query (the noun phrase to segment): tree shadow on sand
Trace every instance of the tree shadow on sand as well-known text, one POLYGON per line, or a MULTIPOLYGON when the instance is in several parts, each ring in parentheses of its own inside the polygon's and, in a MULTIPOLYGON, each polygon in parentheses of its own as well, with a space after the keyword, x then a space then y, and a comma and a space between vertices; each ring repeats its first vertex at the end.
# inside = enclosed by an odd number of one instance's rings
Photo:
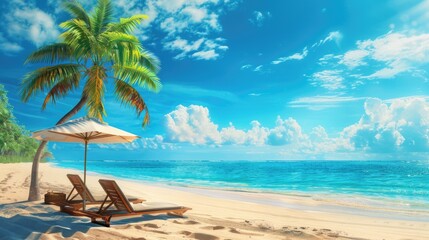
MULTIPOLYGON (((79 232, 86 233, 92 228, 106 228, 92 223, 88 217, 78 217, 69 215, 58 211, 51 206, 42 204, 32 204, 28 203, 19 203, 0 205, 0 239, 38 239, 44 234, 51 234, 58 233, 63 237, 70 237, 79 232)), ((143 217, 119 218, 112 221, 113 226, 132 223, 138 223, 158 219, 164 219, 164 220, 177 217, 165 215, 147 215, 143 217)))

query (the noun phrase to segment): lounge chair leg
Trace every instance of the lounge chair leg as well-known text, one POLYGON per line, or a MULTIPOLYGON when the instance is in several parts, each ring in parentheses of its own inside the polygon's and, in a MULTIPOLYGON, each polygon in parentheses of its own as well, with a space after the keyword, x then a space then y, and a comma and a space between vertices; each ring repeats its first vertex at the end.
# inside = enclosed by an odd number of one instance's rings
POLYGON ((184 210, 179 210, 166 213, 169 215, 181 217, 185 217, 182 215, 189 209, 182 209, 184 210))
POLYGON ((110 223, 112 216, 107 216, 109 217, 105 217, 104 220, 106 224, 106 227, 110 227, 110 223))
POLYGON ((104 216, 102 217, 101 217, 103 221, 97 221, 96 218, 91 218, 91 223, 97 224, 100 225, 107 227, 110 227, 110 223, 112 216, 104 216))

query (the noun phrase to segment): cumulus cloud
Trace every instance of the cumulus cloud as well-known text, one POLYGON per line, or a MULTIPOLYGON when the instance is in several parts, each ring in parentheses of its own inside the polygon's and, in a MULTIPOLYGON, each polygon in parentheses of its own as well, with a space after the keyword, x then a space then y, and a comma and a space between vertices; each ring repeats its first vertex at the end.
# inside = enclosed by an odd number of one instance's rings
POLYGON ((277 127, 271 131, 269 128, 264 127, 256 120, 251 122, 251 129, 245 130, 237 129, 232 123, 227 127, 219 129, 218 125, 212 122, 210 117, 208 108, 196 105, 191 105, 187 107, 180 105, 175 108, 175 110, 165 115, 167 131, 167 140, 174 142, 185 142, 193 144, 203 144, 226 145, 230 144, 243 145, 263 145, 267 143, 269 138, 271 138, 273 143, 276 141, 274 135, 281 136, 286 136, 284 132, 282 132, 284 128, 291 129, 295 129, 296 126, 289 128, 287 124, 294 124, 293 120, 284 121, 280 119, 277 120, 277 127))
POLYGON ((135 151, 135 150, 144 149, 150 149, 157 150, 155 149, 164 150, 172 150, 177 149, 177 147, 170 143, 166 143, 163 136, 161 135, 155 135, 154 137, 148 138, 142 138, 134 141, 130 143, 110 144, 96 144, 97 147, 102 149, 123 150, 123 149, 135 151))
POLYGON ((292 118, 289 118, 283 121, 278 115, 276 122, 276 126, 270 130, 267 140, 267 144, 276 146, 277 145, 284 145, 294 143, 305 140, 307 137, 303 134, 300 126, 296 120, 292 118))
POLYGON ((191 105, 187 107, 179 105, 175 110, 165 115, 166 121, 167 131, 168 137, 171 141, 184 142, 188 142, 194 144, 216 144, 220 143, 221 138, 218 130, 218 126, 212 122, 209 116, 209 112, 208 108, 196 105, 191 105))
POLYGON ((349 140, 352 145, 357 149, 374 152, 416 152, 429 151, 429 104, 422 98, 397 99, 392 101, 390 105, 376 98, 371 98, 366 101, 364 106, 365 110, 364 116, 356 123, 344 129, 342 133, 343 137, 349 140))
POLYGON ((163 149, 161 150, 170 149, 175 149, 174 145, 167 143, 164 142, 164 137, 161 135, 155 135, 154 137, 150 138, 144 138, 140 139, 140 144, 138 145, 142 148, 147 149, 163 149))
MULTIPOLYGON (((202 106, 192 105, 187 107, 180 105, 173 111, 165 115, 167 131, 167 137, 161 141, 165 144, 188 143, 199 145, 215 145, 219 146, 228 145, 279 147, 283 152, 300 153, 311 155, 327 154, 356 153, 394 154, 398 153, 429 152, 429 104, 425 98, 415 97, 392 99, 385 101, 375 98, 368 98, 364 104, 362 117, 355 123, 345 127, 335 136, 330 136, 322 126, 317 126, 306 133, 296 119, 278 117, 273 128, 263 126, 256 120, 252 121, 249 129, 239 129, 231 123, 227 127, 221 128, 211 120, 208 108, 202 106)), ((356 99, 342 99, 346 101, 353 101, 356 99)))

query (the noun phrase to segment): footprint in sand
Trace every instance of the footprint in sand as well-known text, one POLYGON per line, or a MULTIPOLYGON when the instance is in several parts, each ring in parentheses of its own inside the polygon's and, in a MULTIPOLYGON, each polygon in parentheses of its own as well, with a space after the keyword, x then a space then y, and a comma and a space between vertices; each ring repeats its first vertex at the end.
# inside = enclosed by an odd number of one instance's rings
POLYGON ((225 227, 223 226, 205 226, 207 227, 203 227, 200 229, 211 230, 218 230, 225 229, 225 227))
POLYGON ((192 232, 186 231, 182 231, 178 233, 188 236, 192 234, 192 232))
POLYGON ((174 220, 173 223, 180 224, 189 225, 193 225, 200 224, 200 223, 196 221, 190 220, 184 222, 180 222, 176 220, 174 220))
POLYGON ((198 240, 219 240, 219 238, 213 235, 211 235, 203 233, 193 233, 189 235, 189 237, 194 238, 198 240))
POLYGON ((144 227, 155 228, 160 228, 157 224, 149 223, 143 225, 144 227))
POLYGON ((338 233, 328 233, 327 235, 328 237, 332 237, 336 238, 340 236, 339 235, 338 233))

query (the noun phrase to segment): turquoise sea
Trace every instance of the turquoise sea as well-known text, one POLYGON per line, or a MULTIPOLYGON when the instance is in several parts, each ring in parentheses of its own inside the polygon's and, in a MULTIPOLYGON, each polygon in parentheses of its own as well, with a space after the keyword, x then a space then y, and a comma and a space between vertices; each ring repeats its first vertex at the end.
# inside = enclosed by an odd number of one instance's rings
MULTIPOLYGON (((333 196, 346 199, 352 197, 361 201, 391 200, 401 207, 429 210, 429 160, 421 161, 202 161, 183 161, 133 160, 129 161, 121 160, 90 160, 87 165, 88 171, 111 175, 126 179, 175 185, 201 187, 244 191, 271 192, 283 194, 303 194, 313 196, 333 196)), ((77 161, 55 161, 56 166, 83 170, 83 160, 77 161)))

